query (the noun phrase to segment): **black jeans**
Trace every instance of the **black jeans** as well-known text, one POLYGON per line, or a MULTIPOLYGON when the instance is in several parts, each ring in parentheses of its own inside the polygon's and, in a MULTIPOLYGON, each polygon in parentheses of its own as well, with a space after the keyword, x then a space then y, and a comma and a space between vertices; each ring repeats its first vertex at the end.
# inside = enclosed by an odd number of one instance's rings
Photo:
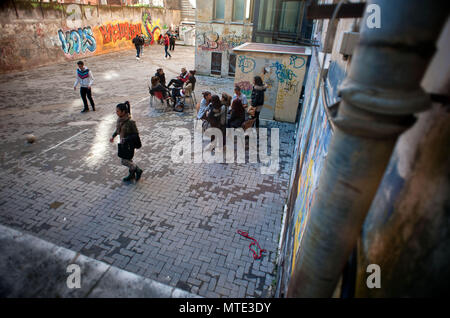
POLYGON ((90 89, 87 87, 81 87, 80 90, 80 94, 83 101, 85 111, 86 110, 88 110, 88 104, 87 100, 88 98, 93 109, 95 109, 95 104, 92 97, 91 89, 90 89))
POLYGON ((140 55, 141 47, 138 45, 134 46, 136 47, 136 57, 138 57, 139 59, 140 55))
POLYGON ((175 47, 175 43, 171 43, 170 46, 169 50, 172 50, 173 51, 175 47))

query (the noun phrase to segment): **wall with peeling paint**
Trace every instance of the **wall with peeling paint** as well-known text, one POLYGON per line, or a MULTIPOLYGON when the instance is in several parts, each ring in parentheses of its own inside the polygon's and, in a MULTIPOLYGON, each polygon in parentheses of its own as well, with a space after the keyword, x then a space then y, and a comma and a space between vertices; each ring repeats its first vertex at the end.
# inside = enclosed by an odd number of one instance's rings
POLYGON ((232 49, 244 43, 251 41, 253 26, 251 23, 244 23, 232 22, 232 1, 227 0, 225 4, 225 20, 220 22, 213 20, 213 2, 209 0, 197 0, 196 35, 195 43, 196 47, 195 66, 198 74, 211 75, 211 60, 213 52, 222 54, 221 71, 220 77, 225 77, 229 76, 230 54, 233 54, 232 49))
POLYGON ((2 31, 0 35, 0 72, 18 71, 68 60, 78 60, 86 57, 124 50, 133 49, 132 38, 137 34, 143 33, 146 40, 146 45, 152 45, 160 34, 174 28, 181 23, 181 11, 156 8, 111 6, 95 6, 72 4, 44 3, 36 3, 15 1, 3 3, 0 13, 2 31))

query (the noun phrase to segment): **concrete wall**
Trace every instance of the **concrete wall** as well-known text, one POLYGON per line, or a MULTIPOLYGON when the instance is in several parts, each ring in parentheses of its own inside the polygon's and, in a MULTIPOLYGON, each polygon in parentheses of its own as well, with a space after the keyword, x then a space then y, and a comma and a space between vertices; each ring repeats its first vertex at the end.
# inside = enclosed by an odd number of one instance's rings
POLYGON ((72 4, 44 3, 36 3, 15 1, 3 3, 0 13, 0 20, 2 31, 0 38, 0 72, 4 72, 24 70, 53 63, 63 62, 69 60, 78 60, 88 56, 96 55, 130 49, 134 47, 131 41, 134 35, 142 32, 146 38, 146 45, 153 45, 153 39, 161 33, 175 28, 181 22, 181 15, 180 10, 173 10, 139 7, 139 8, 115 6, 95 6, 72 4))
POLYGON ((197 0, 196 33, 196 54, 195 63, 196 69, 199 74, 207 75, 211 74, 211 52, 217 52, 222 54, 221 77, 228 77, 230 58, 233 48, 251 40, 253 27, 252 23, 242 23, 232 22, 232 0, 227 0, 225 10, 225 18, 223 22, 218 22, 213 20, 213 1, 207 0, 197 0))

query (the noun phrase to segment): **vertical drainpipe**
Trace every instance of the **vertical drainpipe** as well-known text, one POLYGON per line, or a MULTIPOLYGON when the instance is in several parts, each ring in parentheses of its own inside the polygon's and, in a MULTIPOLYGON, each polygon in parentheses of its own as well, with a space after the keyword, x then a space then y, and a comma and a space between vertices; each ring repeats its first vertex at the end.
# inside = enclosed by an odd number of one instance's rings
POLYGON ((287 297, 331 297, 347 260, 356 244, 364 220, 390 158, 398 136, 414 123, 414 114, 430 107, 429 97, 420 86, 421 80, 435 50, 435 44, 448 13, 444 1, 403 0, 392 1, 391 0, 368 1, 367 8, 374 3, 380 7, 381 27, 369 29, 366 23, 368 17, 374 12, 369 11, 362 20, 360 43, 355 51, 349 73, 340 90, 342 98, 337 116, 333 119, 336 129, 328 151, 328 157, 325 163, 314 202, 306 224, 306 228, 297 253, 297 260, 288 287, 287 297))

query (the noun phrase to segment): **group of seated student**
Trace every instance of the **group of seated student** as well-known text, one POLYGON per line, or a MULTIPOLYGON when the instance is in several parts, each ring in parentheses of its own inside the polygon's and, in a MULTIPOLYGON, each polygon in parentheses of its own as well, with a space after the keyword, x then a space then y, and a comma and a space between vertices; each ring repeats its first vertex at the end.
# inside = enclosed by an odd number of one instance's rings
POLYGON ((225 93, 222 93, 222 99, 217 95, 213 95, 208 91, 203 92, 203 97, 200 103, 197 115, 197 119, 207 121, 210 127, 219 128, 225 134, 226 128, 240 128, 246 120, 246 109, 248 105, 247 97, 241 93, 241 90, 239 86, 235 86, 234 91, 235 93, 233 97, 225 93))
POLYGON ((162 100, 173 98, 174 100, 178 97, 183 97, 190 96, 195 89, 196 79, 195 77, 196 71, 194 70, 187 72, 185 67, 181 69, 181 74, 176 78, 171 80, 166 87, 166 80, 164 72, 162 68, 158 68, 155 74, 151 79, 151 85, 150 94, 155 96, 162 100), (173 84, 174 88, 172 88, 172 95, 169 87, 173 84))

